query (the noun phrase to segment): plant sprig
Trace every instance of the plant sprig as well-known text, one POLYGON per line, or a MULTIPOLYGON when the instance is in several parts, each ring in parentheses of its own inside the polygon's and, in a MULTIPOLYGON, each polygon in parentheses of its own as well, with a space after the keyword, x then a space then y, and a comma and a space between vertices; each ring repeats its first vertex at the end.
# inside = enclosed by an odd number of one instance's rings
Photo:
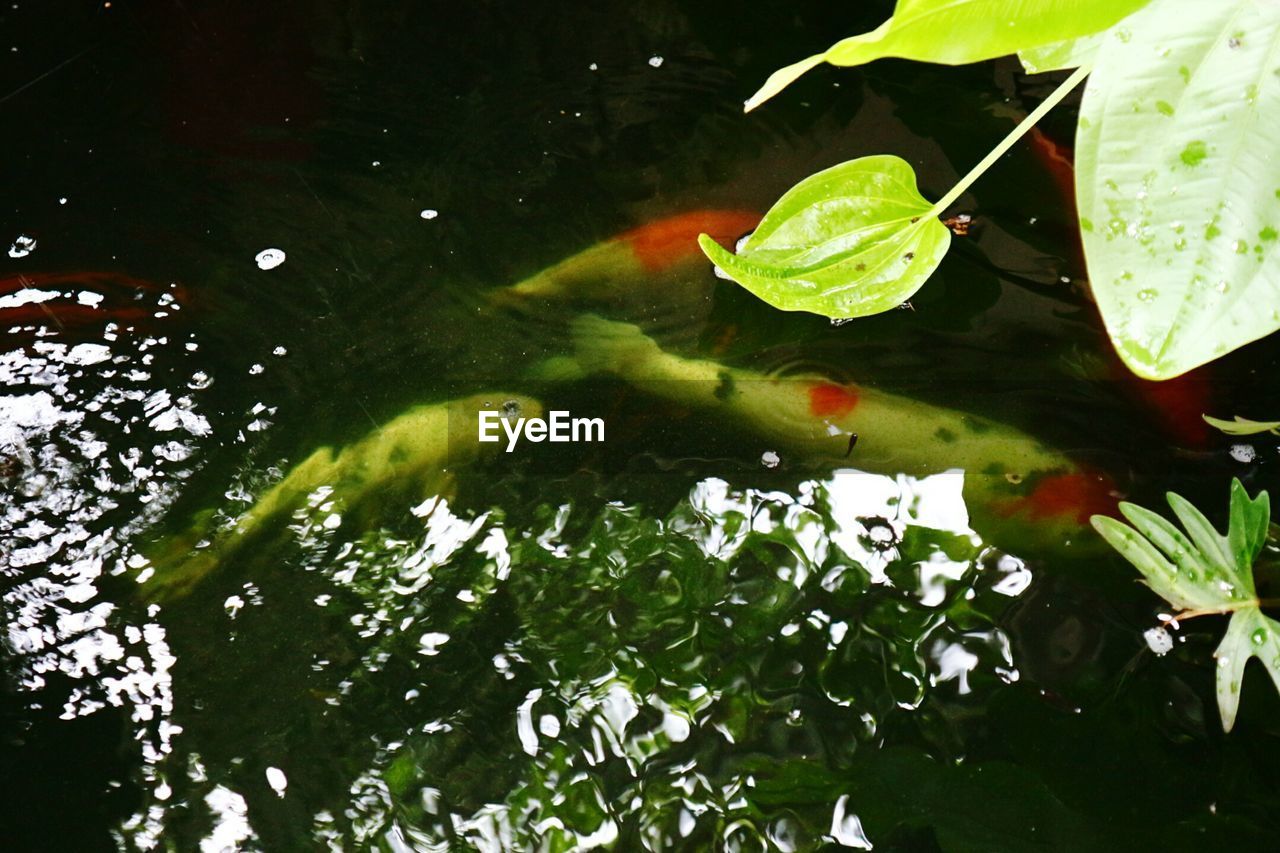
POLYGON ((1106 541, 1139 570, 1148 586, 1176 609, 1175 620, 1215 614, 1230 615, 1226 633, 1216 652, 1216 695, 1224 731, 1231 731, 1236 717, 1245 665, 1250 657, 1258 657, 1280 691, 1280 624, 1263 614, 1253 579, 1253 564, 1265 544, 1270 521, 1269 493, 1262 491, 1251 500, 1238 478, 1232 482, 1227 535, 1221 535, 1201 512, 1185 499, 1171 492, 1165 496, 1186 533, 1158 514, 1132 503, 1122 502, 1118 508, 1130 524, 1105 516, 1092 516, 1092 525, 1106 541))

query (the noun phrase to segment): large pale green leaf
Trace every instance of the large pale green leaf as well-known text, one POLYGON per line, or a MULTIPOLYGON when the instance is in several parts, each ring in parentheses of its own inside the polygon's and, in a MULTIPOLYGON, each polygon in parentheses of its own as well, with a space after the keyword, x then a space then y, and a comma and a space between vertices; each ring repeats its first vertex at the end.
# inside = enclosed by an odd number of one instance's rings
POLYGON ((1131 370, 1148 379, 1168 379, 1280 328, 1280 122, 1280 4, 1250 0, 1156 0, 1108 36, 1097 56, 1083 102, 1076 152, 1078 202, 1092 288, 1113 343, 1131 370))
POLYGON ((1072 39, 1043 46, 1018 51, 1018 57, 1025 71, 1030 74, 1036 74, 1091 65, 1108 32, 1104 31, 1076 39, 1072 39))
POLYGON ((911 165, 896 156, 878 155, 853 160, 814 174, 791 189, 774 205, 735 256, 704 234, 699 243, 708 257, 730 277, 768 303, 783 310, 804 310, 834 318, 864 317, 896 307, 915 293, 937 266, 950 245, 950 231, 931 213, 933 205, 919 193, 911 165))
POLYGON ((745 105, 748 110, 755 108, 808 70, 823 61, 842 66, 861 65, 880 58, 897 57, 946 64, 966 64, 1082 37, 1106 29, 1141 7, 1150 0, 898 0, 893 16, 876 30, 842 40, 824 52, 777 71, 745 105))
POLYGON ((1091 519, 1096 530, 1124 557, 1139 570, 1150 587, 1186 617, 1219 613, 1232 615, 1225 636, 1217 650, 1216 693, 1224 730, 1229 731, 1234 724, 1245 665, 1250 657, 1257 657, 1280 690, 1280 624, 1263 615, 1254 585, 1253 563, 1265 544, 1270 518, 1269 495, 1264 491, 1251 500, 1239 479, 1232 483, 1227 535, 1221 536, 1201 512, 1184 499, 1170 492, 1168 501, 1185 529, 1186 534, 1158 514, 1126 502, 1119 507, 1132 526, 1101 515, 1091 519))

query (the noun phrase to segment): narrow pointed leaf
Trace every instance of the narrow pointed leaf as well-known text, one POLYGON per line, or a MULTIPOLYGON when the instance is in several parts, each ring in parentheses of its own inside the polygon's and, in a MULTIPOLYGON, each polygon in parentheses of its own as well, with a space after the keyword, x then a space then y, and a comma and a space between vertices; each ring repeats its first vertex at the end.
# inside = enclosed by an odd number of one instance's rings
POLYGON ((1170 522, 1156 513, 1131 503, 1123 502, 1119 505, 1120 512, 1130 521, 1136 531, 1149 540, 1171 560, 1179 573, 1195 577, 1204 577, 1210 568, 1202 558, 1201 554, 1189 540, 1170 522))
POLYGON ((730 277, 768 303, 783 310, 802 310, 837 319, 865 316, 894 308, 914 294, 939 264, 950 246, 950 231, 931 212, 932 204, 919 193, 912 167, 899 157, 880 155, 853 160, 815 174, 791 189, 775 204, 735 256, 704 234, 699 241, 706 255, 730 277))
POLYGON ((1280 77, 1275 72, 1280 54, 1280 6, 1251 0, 1155 0, 1103 39, 1085 94, 1077 134, 1076 157, 1077 196, 1091 285, 1110 337, 1127 366, 1144 378, 1166 380, 1280 328, 1280 159, 1280 77))
POLYGON ((1236 562, 1228 550, 1228 546, 1226 541, 1199 510, 1179 495, 1170 492, 1166 495, 1168 502, 1192 541, 1202 554, 1211 567, 1213 573, 1219 575, 1219 579, 1232 583, 1236 580, 1235 573, 1236 562))
POLYGON ((1280 429, 1280 421, 1272 422, 1254 421, 1237 416, 1231 421, 1215 418, 1208 415, 1202 415, 1203 420, 1210 425, 1228 435, 1237 436, 1243 436, 1259 434, 1266 432, 1275 433, 1280 429))
POLYGON ((1176 569, 1146 538, 1124 523, 1105 516, 1092 516, 1091 522, 1096 531, 1124 558, 1137 568, 1152 589, 1177 609, 1183 610, 1200 609, 1203 603, 1196 593, 1200 587, 1179 583, 1176 569))
POLYGON ((764 102, 772 97, 792 83, 806 72, 824 61, 824 55, 818 54, 787 66, 771 74, 762 87, 750 98, 744 104, 744 112, 750 112, 764 102))
POLYGON ((1097 33, 1115 24, 1150 0, 899 0, 890 19, 873 31, 841 40, 824 53, 778 71, 748 103, 748 109, 759 105, 822 60, 840 66, 857 66, 880 58, 895 57, 953 65, 981 61, 1097 33))
POLYGON ((1254 560, 1264 545, 1270 519, 1269 494, 1262 490, 1255 499, 1250 499, 1242 483, 1237 479, 1233 479, 1231 497, 1228 540, 1231 553, 1235 555, 1238 571, 1242 574, 1251 569, 1254 560))
POLYGON ((1246 664, 1250 657, 1257 657, 1269 674, 1277 690, 1280 690, 1280 624, 1262 614, 1258 607, 1250 607, 1232 614, 1226 634, 1215 652, 1216 664, 1216 694, 1224 731, 1230 731, 1236 719, 1246 664))

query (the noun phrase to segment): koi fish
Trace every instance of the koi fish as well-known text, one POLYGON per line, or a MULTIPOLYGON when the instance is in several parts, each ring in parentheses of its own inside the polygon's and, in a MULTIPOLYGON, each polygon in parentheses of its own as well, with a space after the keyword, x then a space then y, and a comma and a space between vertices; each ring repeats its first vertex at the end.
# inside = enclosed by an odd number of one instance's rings
POLYGON ((176 283, 166 286, 116 273, 89 271, 60 273, 26 273, 0 279, 0 332, 7 332, 7 339, 15 341, 44 333, 80 334, 112 323, 124 327, 142 324, 178 311, 186 299, 185 292, 176 283))
POLYGON ((1073 219, 1076 208, 1074 162, 1071 150, 1055 141, 1037 127, 1033 127, 1026 137, 1028 146, 1034 158, 1045 169, 1061 196, 1063 201, 1069 208, 1069 213, 1073 219))
POLYGON ((502 304, 515 305, 541 300, 586 303, 634 301, 650 311, 669 311, 692 300, 706 301, 707 287, 695 287, 699 279, 709 282, 709 266, 697 243, 699 234, 707 233, 727 248, 758 225, 762 215, 748 210, 700 210, 672 216, 641 226, 594 245, 522 281, 493 293, 494 300, 502 304))
POLYGON ((476 439, 476 413, 498 406, 526 417, 539 417, 543 410, 539 402, 526 396, 495 392, 413 408, 344 448, 321 447, 291 469, 283 479, 264 492, 228 529, 210 533, 209 513, 201 514, 187 531, 158 544, 146 557, 155 572, 146 592, 154 601, 182 596, 220 564, 242 552, 300 513, 310 512, 362 524, 373 523, 379 510, 401 498, 413 504, 454 492, 454 469, 478 458, 483 447, 476 439))
MULTIPOLYGON (((1212 407, 1212 383, 1209 369, 1203 368, 1173 379, 1159 382, 1138 378, 1116 358, 1111 358, 1111 378, 1117 378, 1131 386, 1136 394, 1147 406, 1160 415, 1162 429, 1172 438, 1185 446, 1200 448, 1207 446, 1212 434, 1200 417, 1212 407)), ((1032 154, 1049 175, 1068 210, 1069 219, 1074 220, 1076 209, 1074 158, 1070 148, 1055 141, 1038 128, 1033 128, 1026 138, 1032 154)), ((1081 266, 1085 266, 1082 246, 1077 239, 1078 259, 1081 266)))
POLYGON ((1059 452, 1014 429, 980 416, 944 408, 874 389, 835 383, 822 378, 774 378, 705 360, 686 358, 666 352, 636 326, 587 315, 574 322, 574 338, 578 360, 585 371, 617 375, 645 392, 690 408, 712 411, 808 458, 824 459, 882 473, 904 473, 918 478, 958 468, 965 472, 964 493, 975 529, 997 545, 1025 541, 1025 530, 1034 529, 1036 546, 1095 542, 1086 532, 1089 517, 1101 507, 1114 508, 1117 498, 1108 477, 1081 467, 1059 452), (846 461, 854 435, 859 436, 851 458, 846 461))

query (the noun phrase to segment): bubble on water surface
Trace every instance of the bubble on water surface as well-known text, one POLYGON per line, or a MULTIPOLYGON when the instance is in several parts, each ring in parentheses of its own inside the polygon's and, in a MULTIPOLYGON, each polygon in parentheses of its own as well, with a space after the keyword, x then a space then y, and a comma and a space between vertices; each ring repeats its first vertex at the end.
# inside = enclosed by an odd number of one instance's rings
POLYGON ((260 269, 264 271, 274 269, 284 263, 286 259, 286 254, 283 250, 276 248, 267 248, 260 252, 255 257, 255 261, 260 269))
POLYGON ((1256 450, 1252 445, 1246 444, 1233 444, 1229 451, 1231 458, 1238 462, 1246 464, 1253 462, 1256 458, 1256 450))
POLYGON ((665 59, 661 56, 656 55, 649 58, 648 63, 651 67, 655 68, 659 68, 663 63, 665 59))
POLYGON ((440 653, 440 647, 447 643, 450 639, 450 634, 439 632, 426 632, 420 638, 420 646, 419 653, 426 656, 434 656, 440 653))
POLYGON ((279 797, 284 797, 287 786, 287 778, 283 771, 273 766, 269 766, 265 771, 265 775, 269 786, 276 792, 279 797))
POLYGON ((18 259, 23 258, 31 254, 37 248, 37 242, 35 238, 25 234, 20 234, 15 238, 8 251, 9 258, 18 259))
POLYGON ((439 216, 439 212, 434 209, 423 209, 420 213, 420 217, 424 220, 434 220, 439 216))
POLYGON ((1166 629, 1162 627, 1154 627, 1144 631, 1143 636, 1149 649, 1158 656, 1163 656, 1173 649, 1173 641, 1172 637, 1166 629))

